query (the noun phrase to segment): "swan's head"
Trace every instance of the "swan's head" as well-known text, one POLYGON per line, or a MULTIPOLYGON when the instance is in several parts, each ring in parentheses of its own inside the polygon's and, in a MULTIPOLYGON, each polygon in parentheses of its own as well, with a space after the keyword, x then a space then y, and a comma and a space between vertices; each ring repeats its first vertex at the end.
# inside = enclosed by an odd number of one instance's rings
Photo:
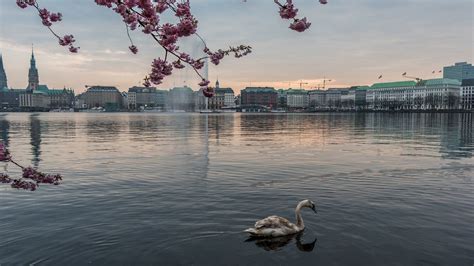
POLYGON ((300 203, 302 207, 307 207, 311 209, 316 213, 317 213, 316 208, 316 206, 314 202, 308 199, 304 200, 300 203))

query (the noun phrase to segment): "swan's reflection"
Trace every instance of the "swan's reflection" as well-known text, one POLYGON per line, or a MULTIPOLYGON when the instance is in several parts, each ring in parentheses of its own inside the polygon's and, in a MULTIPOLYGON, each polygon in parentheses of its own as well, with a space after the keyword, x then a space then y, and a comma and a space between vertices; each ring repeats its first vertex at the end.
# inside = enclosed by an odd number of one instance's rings
POLYGON ((301 239, 303 235, 303 232, 297 234, 280 237, 272 238, 260 238, 252 237, 248 238, 245 242, 255 242, 255 245, 267 251, 273 251, 278 250, 284 247, 290 243, 291 243, 294 238, 296 241, 296 245, 299 250, 303 252, 311 252, 314 248, 317 241, 316 237, 313 242, 307 243, 301 243, 301 239))

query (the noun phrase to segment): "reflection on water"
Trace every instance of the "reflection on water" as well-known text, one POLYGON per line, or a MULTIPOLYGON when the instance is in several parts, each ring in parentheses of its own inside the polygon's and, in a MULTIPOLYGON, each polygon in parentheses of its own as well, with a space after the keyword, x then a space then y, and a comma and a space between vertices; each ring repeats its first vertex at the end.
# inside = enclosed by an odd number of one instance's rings
MULTIPOLYGON (((61 186, 43 187, 35 193, 12 190, 0 185, 0 264, 92 265, 171 265, 249 264, 258 265, 278 264, 309 265, 425 265, 471 265, 474 252, 474 212, 474 163, 473 114, 229 114, 203 115, 196 114, 52 113, 30 114, 11 113, 0 115, 0 135, 18 161, 25 164, 29 162, 47 172, 61 172, 66 178, 61 186), (318 215, 305 218, 307 234, 279 239, 261 239, 245 242, 247 236, 240 232, 260 217, 276 214, 284 217, 293 216, 293 209, 287 207, 306 198, 312 198, 319 206, 318 215)), ((10 175, 20 174, 19 169, 9 167, 10 175)))
POLYGON ((40 147, 41 143, 41 122, 37 114, 31 114, 30 117, 30 129, 31 141, 30 143, 32 147, 32 151, 33 157, 32 162, 33 166, 37 167, 39 166, 41 151, 40 147))
POLYGON ((295 244, 298 250, 304 252, 312 252, 318 239, 316 237, 312 242, 306 243, 302 243, 301 239, 304 233, 302 232, 297 234, 280 237, 272 238, 259 238, 251 237, 244 241, 247 242, 254 242, 256 246, 260 247, 267 251, 274 251, 279 250, 286 246, 294 240, 295 240, 295 244))

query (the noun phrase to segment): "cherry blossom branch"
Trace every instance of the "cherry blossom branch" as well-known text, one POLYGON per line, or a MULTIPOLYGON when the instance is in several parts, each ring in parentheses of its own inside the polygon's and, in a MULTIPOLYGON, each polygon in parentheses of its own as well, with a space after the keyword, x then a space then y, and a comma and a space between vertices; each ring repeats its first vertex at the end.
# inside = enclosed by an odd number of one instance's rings
MULTIPOLYGON (((138 49, 133 42, 130 33, 140 27, 143 33, 151 36, 165 51, 164 59, 158 58, 153 60, 151 67, 151 73, 145 77, 145 86, 157 85, 161 83, 166 76, 172 75, 173 69, 180 69, 184 68, 183 62, 193 69, 202 80, 198 85, 210 92, 206 96, 212 94, 211 89, 206 86, 210 83, 198 72, 205 64, 204 59, 209 59, 214 65, 218 65, 223 58, 232 54, 237 58, 247 55, 252 52, 252 47, 241 45, 224 50, 211 51, 202 37, 197 33, 198 21, 191 12, 190 0, 94 0, 96 4, 112 9, 121 16, 126 26, 127 34, 131 44, 128 49, 134 54, 138 53, 138 49), (205 57, 193 58, 188 54, 181 51, 177 45, 179 38, 195 35, 203 42, 205 57), (162 16, 167 10, 179 20, 175 23, 161 22, 162 16), (168 63, 168 55, 174 56, 176 60, 168 63)), ((45 9, 41 9, 36 0, 16 0, 18 6, 22 8, 33 6, 38 11, 43 23, 59 41, 60 46, 69 46, 70 52, 77 52, 78 47, 72 45, 75 41, 72 35, 66 35, 62 37, 55 33, 50 26, 55 22, 61 21, 62 17, 61 13, 51 13, 45 9)), ((306 17, 297 18, 298 9, 294 5, 292 0, 285 0, 284 4, 277 0, 273 1, 279 8, 280 18, 291 20, 289 28, 298 32, 302 32, 308 29, 311 24, 306 17)), ((327 4, 327 0, 319 0, 319 4, 327 4)))
POLYGON ((57 38, 60 45, 63 46, 68 46, 69 51, 73 53, 77 53, 79 48, 72 45, 75 41, 73 35, 66 35, 61 37, 50 27, 56 22, 62 21, 62 13, 55 13, 51 12, 44 8, 41 9, 39 5, 36 0, 16 0, 17 5, 21 8, 26 8, 30 6, 34 7, 37 11, 42 21, 42 24, 49 29, 50 32, 57 38))
POLYGON ((11 179, 7 173, 0 173, 0 183, 7 184, 11 184, 12 188, 29 190, 34 192, 39 186, 39 184, 50 184, 59 185, 63 177, 59 174, 47 174, 40 172, 35 169, 31 167, 25 167, 14 161, 8 150, 4 144, 0 141, 0 162, 8 163, 10 162, 16 166, 22 169, 22 177, 18 179, 11 179), (30 179, 35 182, 23 180, 26 179, 30 179))
POLYGON ((138 53, 138 49, 134 44, 132 39, 130 35, 129 28, 130 27, 126 24, 125 23, 126 31, 127 35, 129 39, 131 45, 129 47, 130 51, 134 54, 137 54, 138 53))

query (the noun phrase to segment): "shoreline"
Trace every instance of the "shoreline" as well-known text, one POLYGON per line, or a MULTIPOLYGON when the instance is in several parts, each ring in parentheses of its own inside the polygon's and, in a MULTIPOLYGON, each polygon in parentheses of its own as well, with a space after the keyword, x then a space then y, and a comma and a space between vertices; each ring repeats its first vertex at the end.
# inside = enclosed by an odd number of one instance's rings
POLYGON ((274 112, 209 112, 203 113, 199 111, 187 112, 174 112, 170 111, 158 112, 149 112, 127 111, 103 111, 99 112, 87 111, 75 111, 71 112, 67 111, 63 112, 41 111, 0 111, 0 114, 15 113, 95 113, 93 114, 102 113, 159 113, 168 114, 185 113, 218 114, 248 113, 251 114, 300 114, 323 113, 474 113, 474 110, 396 110, 398 111, 390 110, 328 110, 313 110, 309 111, 296 111, 274 112))

